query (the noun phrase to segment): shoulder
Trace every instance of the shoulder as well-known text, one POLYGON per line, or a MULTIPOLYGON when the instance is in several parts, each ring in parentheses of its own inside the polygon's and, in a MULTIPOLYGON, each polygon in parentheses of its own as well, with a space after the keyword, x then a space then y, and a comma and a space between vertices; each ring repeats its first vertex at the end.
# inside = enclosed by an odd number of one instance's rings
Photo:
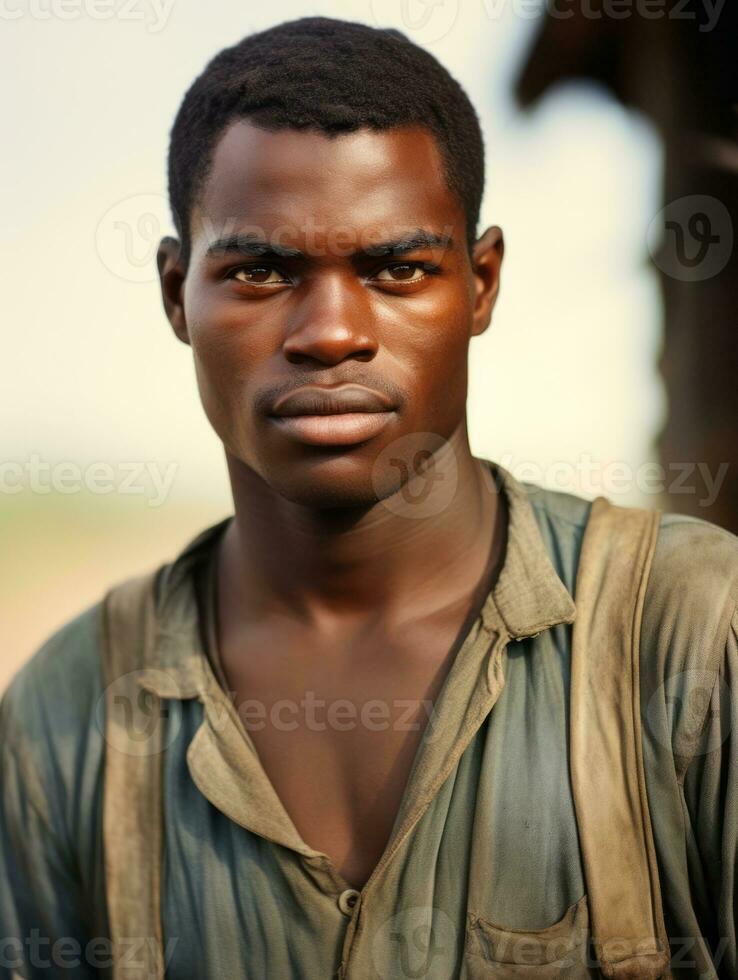
POLYGON ((738 604, 738 537, 720 527, 699 519, 672 514, 663 514, 661 520, 644 604, 644 625, 659 642, 670 646, 672 668, 718 670, 738 604))
POLYGON ((29 807, 72 848, 74 840, 90 837, 96 807, 84 805, 99 794, 104 741, 98 710, 102 693, 100 650, 101 603, 97 603, 68 622, 50 636, 13 677, 0 702, 0 778, 6 821, 22 821, 29 807))
POLYGON ((640 641, 641 693, 646 735, 657 745, 670 746, 678 777, 682 779, 690 761, 705 751, 715 735, 707 723, 712 714, 730 716, 717 709, 728 693, 725 683, 728 658, 734 656, 738 591, 738 538, 721 528, 699 519, 667 514, 662 516, 644 602, 640 641))
MULTIPOLYGON (((59 744, 74 731, 90 732, 99 726, 97 716, 103 689, 103 669, 102 654, 105 599, 101 599, 56 630, 15 674, 0 701, 0 721, 3 735, 11 740, 22 737, 29 741, 41 743, 48 738, 59 744)), ((157 604, 176 591, 181 582, 188 579, 196 568, 213 555, 215 546, 231 518, 227 518, 201 532, 186 544, 176 557, 151 571, 156 580, 157 604)), ((117 582, 110 592, 122 592, 149 578, 147 573, 117 582)))
POLYGON ((728 599, 738 600, 738 537, 721 527, 697 518, 668 513, 662 514, 652 570, 652 581, 657 587, 684 590, 688 581, 692 590, 695 586, 723 595, 728 599))
MULTIPOLYGON (((722 667, 726 648, 736 627, 738 602, 738 537, 718 526, 694 517, 665 513, 661 517, 644 603, 641 643, 643 656, 657 661, 659 676, 692 670, 707 671, 714 677, 722 667)), ((571 494, 549 490, 530 484, 523 484, 547 550, 568 590, 574 595, 580 555, 592 504, 590 500, 571 494)))
POLYGON ((97 602, 54 632, 14 675, 0 702, 4 736, 13 741, 19 737, 38 742, 54 733, 58 741, 78 726, 81 718, 87 718, 102 690, 100 654, 102 602, 97 602))

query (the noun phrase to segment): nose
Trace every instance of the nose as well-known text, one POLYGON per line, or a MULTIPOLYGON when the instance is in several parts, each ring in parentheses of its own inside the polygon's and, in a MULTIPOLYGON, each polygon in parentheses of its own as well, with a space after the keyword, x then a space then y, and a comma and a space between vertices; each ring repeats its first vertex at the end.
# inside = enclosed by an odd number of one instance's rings
POLYGON ((322 364, 337 364, 348 358, 364 361, 370 360, 376 355, 378 346, 376 335, 372 327, 369 306, 362 287, 349 272, 354 281, 349 283, 341 273, 317 275, 310 283, 303 283, 302 295, 289 317, 283 347, 284 356, 292 363, 303 364, 313 361, 322 364))

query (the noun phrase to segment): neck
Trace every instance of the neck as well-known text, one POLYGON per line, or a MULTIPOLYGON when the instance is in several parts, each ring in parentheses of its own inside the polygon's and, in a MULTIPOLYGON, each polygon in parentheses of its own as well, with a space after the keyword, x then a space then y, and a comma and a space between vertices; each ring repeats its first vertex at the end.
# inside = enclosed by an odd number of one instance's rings
POLYGON ((433 479, 429 480, 427 470, 413 477, 396 493, 367 507, 321 510, 294 503, 272 490, 258 474, 238 460, 227 457, 236 514, 223 539, 219 560, 219 578, 222 602, 249 621, 277 614, 299 619, 312 627, 347 621, 387 620, 399 623, 438 611, 444 604, 451 605, 474 588, 491 563, 496 565, 502 552, 505 531, 504 516, 489 467, 471 455, 464 423, 433 460, 433 479), (455 493, 448 493, 449 481, 456 483, 455 493), (411 504, 423 495, 423 508, 411 504))

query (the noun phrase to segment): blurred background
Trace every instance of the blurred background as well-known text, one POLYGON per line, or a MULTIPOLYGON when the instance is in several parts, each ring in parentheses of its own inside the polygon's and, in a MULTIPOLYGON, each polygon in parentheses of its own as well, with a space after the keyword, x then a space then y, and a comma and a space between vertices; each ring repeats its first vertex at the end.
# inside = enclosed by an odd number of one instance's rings
POLYGON ((470 344, 469 428, 474 454, 498 460, 520 478, 591 497, 603 493, 615 501, 689 512, 737 531, 736 422, 738 417, 737 262, 733 239, 738 205, 736 6, 731 0, 413 0, 282 1, 277 7, 226 0, 208 6, 192 0, 1 0, 0 51, 7 78, 1 112, 7 147, 2 157, 2 444, 0 448, 0 591, 3 603, 0 690, 51 631, 100 597, 116 581, 170 559, 200 530, 231 512, 231 503, 222 451, 201 410, 189 350, 174 340, 161 308, 155 265, 157 241, 173 230, 165 198, 168 131, 185 90, 213 54, 252 32, 298 16, 318 14, 398 28, 432 52, 465 87, 480 116, 487 150, 487 185, 480 227, 500 223, 507 238, 502 290, 491 329, 470 344))

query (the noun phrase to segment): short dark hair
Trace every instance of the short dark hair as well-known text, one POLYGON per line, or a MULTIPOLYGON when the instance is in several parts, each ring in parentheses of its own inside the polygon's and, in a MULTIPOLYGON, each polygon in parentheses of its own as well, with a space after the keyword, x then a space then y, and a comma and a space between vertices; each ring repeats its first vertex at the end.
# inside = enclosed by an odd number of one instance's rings
POLYGON ((331 136, 365 127, 380 130, 419 123, 435 135, 443 162, 445 182, 465 208, 467 243, 470 251, 475 239, 484 186, 484 143, 477 113, 462 87, 430 53, 412 42, 401 31, 315 15, 285 22, 247 37, 216 55, 187 91, 171 129, 168 166, 170 204, 181 243, 184 264, 189 260, 191 209, 207 175, 217 140, 230 122, 242 117, 267 130, 315 128, 331 136))

